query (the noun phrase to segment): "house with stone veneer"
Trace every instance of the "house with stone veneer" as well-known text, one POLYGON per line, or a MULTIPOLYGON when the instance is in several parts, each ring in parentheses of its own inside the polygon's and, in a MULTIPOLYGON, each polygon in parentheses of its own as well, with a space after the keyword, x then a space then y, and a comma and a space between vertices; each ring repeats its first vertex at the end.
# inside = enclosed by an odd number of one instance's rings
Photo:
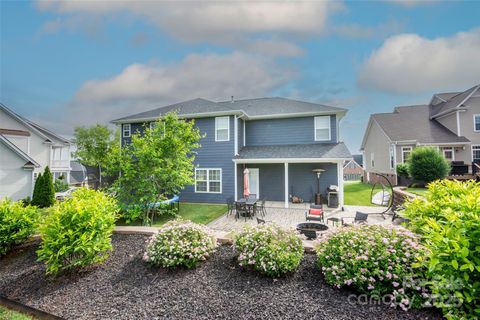
POLYGON ((343 162, 351 159, 351 154, 339 136, 339 125, 348 110, 319 104, 276 97, 252 99, 216 102, 204 99, 197 99, 181 102, 113 120, 112 122, 121 126, 122 145, 128 144, 133 133, 137 132, 141 134, 150 123, 170 112, 176 112, 180 118, 193 121, 203 135, 195 161, 195 184, 185 188, 180 195, 183 202, 199 202, 223 203, 229 199, 238 199, 242 197, 244 168, 248 168, 250 192, 269 201, 282 201, 287 208, 294 195, 310 202, 318 187, 317 175, 311 170, 318 169, 326 170, 320 175, 320 191, 326 199, 327 189, 330 185, 339 185, 339 204, 343 206, 343 162))

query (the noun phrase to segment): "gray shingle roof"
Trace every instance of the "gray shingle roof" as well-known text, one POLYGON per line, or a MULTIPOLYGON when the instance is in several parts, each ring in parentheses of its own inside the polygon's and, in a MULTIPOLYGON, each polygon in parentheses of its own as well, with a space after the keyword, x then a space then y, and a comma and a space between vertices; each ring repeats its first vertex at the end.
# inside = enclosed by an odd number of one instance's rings
POLYGON ((153 119, 175 110, 181 116, 187 116, 191 117, 214 113, 221 114, 244 114, 248 117, 268 117, 274 115, 282 115, 286 116, 296 114, 312 114, 335 113, 346 113, 346 109, 327 106, 319 104, 276 97, 264 98, 231 101, 215 102, 199 98, 170 105, 113 120, 112 122, 117 123, 128 121, 139 121, 153 119))
POLYGON ((444 94, 442 98, 448 101, 444 102, 431 106, 430 113, 430 117, 433 118, 440 115, 448 112, 457 108, 462 107, 462 102, 470 96, 476 91, 480 88, 480 85, 477 85, 463 92, 453 95, 450 93, 444 94), (447 99, 444 98, 449 98, 447 99))
POLYGON ((436 121, 429 118, 430 105, 416 105, 418 106, 400 107, 395 108, 395 112, 391 113, 373 114, 372 117, 380 126, 387 135, 393 141, 403 141, 414 140, 420 143, 455 143, 470 142, 466 137, 459 137, 448 129, 436 121))
POLYGON ((307 144, 285 145, 250 146, 244 147, 239 151, 239 155, 234 158, 236 159, 315 159, 342 159, 353 158, 344 143, 317 144, 307 144))

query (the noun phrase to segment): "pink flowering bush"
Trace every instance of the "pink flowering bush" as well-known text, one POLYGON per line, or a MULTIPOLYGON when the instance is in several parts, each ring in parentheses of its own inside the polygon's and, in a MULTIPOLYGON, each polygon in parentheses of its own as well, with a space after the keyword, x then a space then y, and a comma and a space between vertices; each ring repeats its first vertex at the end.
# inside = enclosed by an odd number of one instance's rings
POLYGON ((423 298, 429 297, 422 285, 422 278, 416 274, 412 266, 416 261, 418 257, 424 255, 424 249, 419 243, 416 235, 405 229, 386 228, 381 226, 362 226, 351 228, 345 228, 321 240, 316 247, 316 251, 318 258, 318 263, 328 283, 339 288, 346 286, 354 288, 363 293, 378 297, 380 299, 388 295, 388 300, 392 306, 399 306, 405 310, 413 306, 418 308, 423 302, 423 298))
POLYGON ((151 237, 148 242, 146 252, 144 255, 144 260, 156 266, 169 267, 185 266, 189 268, 195 267, 202 261, 207 259, 211 253, 213 253, 217 245, 216 237, 208 228, 202 225, 196 224, 190 221, 176 220, 167 223, 159 229, 159 232, 151 237))
POLYGON ((275 277, 294 271, 298 268, 303 256, 304 250, 302 241, 299 235, 293 230, 285 230, 276 225, 260 225, 253 227, 245 227, 242 232, 236 235, 234 239, 236 249, 239 253, 238 259, 240 266, 251 266, 256 270, 268 276, 275 277))

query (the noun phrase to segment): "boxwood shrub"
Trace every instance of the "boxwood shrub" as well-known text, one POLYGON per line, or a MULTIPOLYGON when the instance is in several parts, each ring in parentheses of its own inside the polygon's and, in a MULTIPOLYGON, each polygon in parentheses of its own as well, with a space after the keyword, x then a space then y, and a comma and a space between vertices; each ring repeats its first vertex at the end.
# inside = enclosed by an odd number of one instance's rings
POLYGON ((153 235, 148 242, 144 256, 144 260, 155 266, 168 267, 173 267, 184 266, 190 268, 194 268, 202 261, 207 259, 210 254, 214 251, 217 245, 217 241, 215 235, 206 227, 189 221, 179 220, 175 220, 167 223, 160 228, 157 234, 153 235))
POLYGON ((241 266, 251 266, 260 273, 273 277, 277 277, 287 273, 295 271, 298 267, 303 257, 304 251, 302 240, 298 234, 293 230, 286 230, 276 225, 267 225, 263 224, 252 227, 247 226, 239 233, 235 235, 234 239, 235 247, 239 254, 238 261, 241 266))
POLYGON ((419 266, 427 267, 429 280, 429 288, 435 297, 433 304, 442 309, 447 318, 462 319, 480 319, 480 183, 442 180, 434 182, 428 185, 429 192, 425 195, 425 199, 416 199, 407 204, 403 215, 410 219, 408 227, 422 235, 422 241, 427 250, 427 256, 419 262, 419 266))
POLYGON ((11 248, 13 246, 22 242, 32 235, 36 229, 39 216, 37 208, 27 205, 26 207, 22 201, 14 202, 6 198, 0 201, 0 256, 6 254, 11 248))
POLYGON ((405 310, 411 307, 420 307, 429 295, 423 286, 424 281, 422 272, 413 269, 413 264, 417 262, 417 258, 424 254, 424 249, 419 243, 417 236, 408 230, 401 228, 396 229, 379 226, 362 226, 353 228, 345 228, 331 235, 320 242, 316 247, 316 251, 318 259, 318 264, 328 283, 338 288, 350 286, 358 291, 379 299, 379 301, 387 302, 393 306, 398 306, 405 310))
POLYGON ((59 272, 79 267, 84 267, 91 264, 103 262, 108 256, 108 251, 112 249, 111 240, 111 235, 114 229, 117 211, 117 205, 116 200, 99 191, 90 190, 85 188, 80 188, 72 193, 72 197, 56 204, 52 207, 49 214, 40 228, 42 242, 37 252, 39 260, 46 262, 46 270, 48 274, 58 274, 59 272))

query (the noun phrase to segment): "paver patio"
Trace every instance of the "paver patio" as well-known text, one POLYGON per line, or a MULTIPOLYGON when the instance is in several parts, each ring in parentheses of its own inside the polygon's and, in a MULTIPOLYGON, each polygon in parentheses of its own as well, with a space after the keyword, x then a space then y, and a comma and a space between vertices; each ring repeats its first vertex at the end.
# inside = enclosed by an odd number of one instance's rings
MULTIPOLYGON (((298 223, 305 222, 305 212, 309 209, 309 204, 291 204, 289 208, 283 208, 283 202, 266 202, 266 214, 264 218, 259 214, 256 216, 271 223, 275 223, 285 228, 295 228, 298 223)), ((236 231, 240 231, 244 225, 257 225, 256 217, 245 220, 245 218, 235 219, 235 213, 230 215, 225 214, 207 225, 214 230, 229 232, 236 231)), ((333 208, 327 208, 325 205, 325 220, 331 218, 354 217, 357 211, 368 213, 377 213, 383 211, 384 207, 356 206, 345 206, 344 210, 333 208)), ((368 224, 379 224, 386 225, 391 224, 391 216, 386 215, 384 220, 380 214, 371 214, 368 218, 368 224)), ((332 227, 332 223, 329 221, 329 227, 332 227)))

